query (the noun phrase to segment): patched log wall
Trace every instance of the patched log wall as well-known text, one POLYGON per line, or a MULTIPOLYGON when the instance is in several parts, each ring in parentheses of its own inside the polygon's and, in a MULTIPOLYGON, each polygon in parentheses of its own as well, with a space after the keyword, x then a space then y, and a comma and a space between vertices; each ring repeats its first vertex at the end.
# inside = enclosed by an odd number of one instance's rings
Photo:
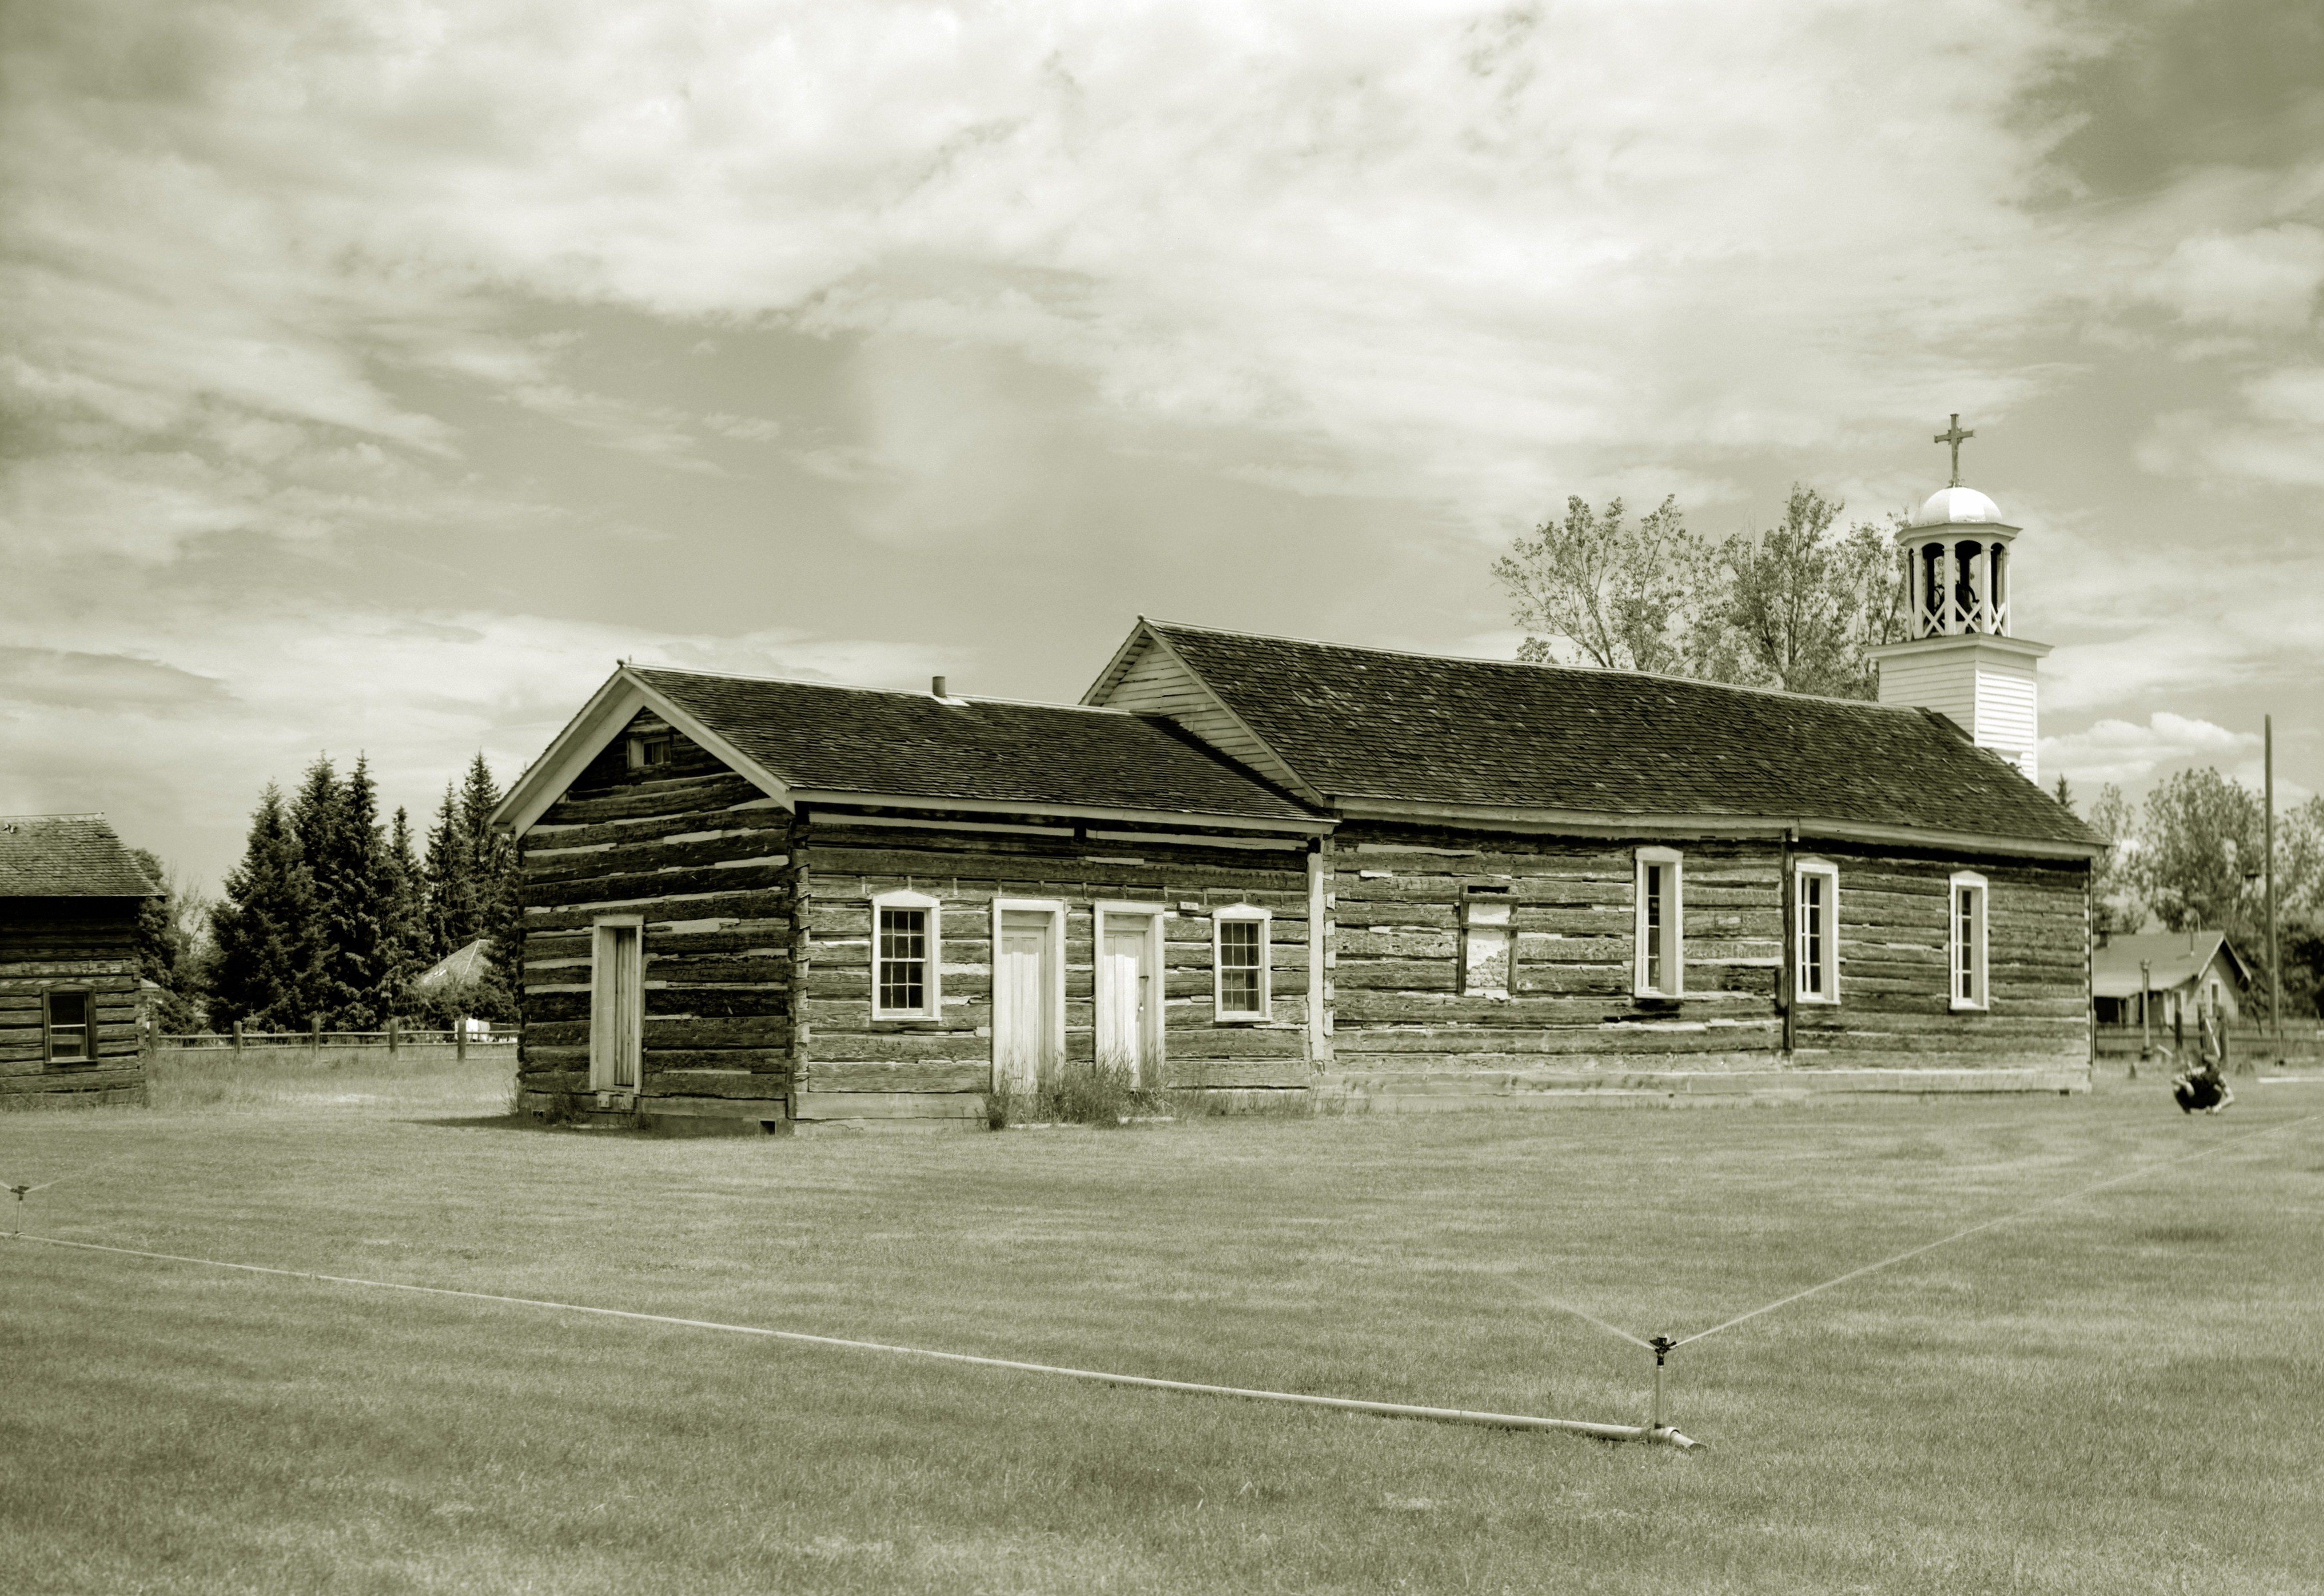
POLYGON ((793 885, 789 814, 705 750, 641 713, 628 732, 671 738, 668 764, 631 769, 627 736, 617 737, 526 834, 521 844, 524 950, 520 1085, 529 1107, 563 1112, 587 1108, 593 921, 604 914, 642 915, 643 1034, 638 1112, 650 1117, 687 1116, 764 1121, 787 1119, 791 1091, 793 885))
POLYGON ((1779 1060, 1782 1025, 1775 997, 1782 962, 1781 868, 1777 851, 1765 845, 1696 843, 1684 848, 1684 995, 1675 999, 1635 996, 1635 853, 1629 844, 1353 825, 1342 826, 1332 846, 1332 991, 1335 1084, 1369 1095, 1516 1091, 1562 1084, 1576 1073, 1678 1064, 1695 1070, 1772 1066, 1779 1060), (1461 908, 1473 888, 1506 890, 1514 950, 1507 997, 1462 995, 1461 908))
POLYGON ((1683 857, 1683 994, 1674 998, 1636 994, 1636 844, 1346 823, 1329 845, 1331 1088, 1385 1106, 1573 1088, 1647 1091, 1748 1091, 1834 1084, 1862 1090, 2073 1089, 2088 1084, 2087 869, 1822 847, 1800 848, 1839 867, 1840 1002, 1797 1006, 1793 1051, 1785 1052, 1784 846, 1778 841, 1674 840, 1683 857), (1947 963, 1950 874, 1972 868, 1988 879, 1989 1010, 1952 1011, 1947 963), (1508 997, 1462 994, 1462 905, 1480 887, 1509 902, 1514 950, 1508 997))
POLYGON ((139 900, 109 899, 17 899, 0 900, 0 1109, 144 1102, 146 1080, 140 1038, 139 983, 134 940, 139 900), (44 1060, 43 993, 62 990, 92 993, 92 1058, 86 1062, 50 1064, 44 1060))
POLYGON ((1801 1004, 1795 1024, 1796 1063, 1816 1066, 2085 1072, 2090 1056, 2088 867, 2080 863, 2052 865, 1819 847, 1813 853, 1837 864, 1841 969, 1838 1005, 1801 1004), (1951 1010, 1948 962, 1950 874, 1958 870, 1973 870, 1987 879, 1989 1009, 1982 1012, 1951 1010))
POLYGON ((1312 1075, 1307 1047, 1308 886, 1304 843, 1262 848, 1152 837, 1091 840, 1069 824, 1038 825, 1032 816, 1009 830, 988 829, 968 816, 881 815, 817 809, 798 831, 802 1025, 798 1047, 802 1119, 981 1118, 992 1071, 992 908, 996 897, 1064 903, 1065 1056, 1084 1062, 1094 1056, 1093 906, 1104 900, 1164 905, 1164 1084, 1185 1088, 1305 1088, 1312 1075), (932 1021, 872 1019, 872 896, 893 890, 917 890, 941 901, 942 1018, 932 1021), (1270 909, 1270 1018, 1264 1023, 1217 1019, 1213 992, 1213 911, 1237 903, 1270 909))

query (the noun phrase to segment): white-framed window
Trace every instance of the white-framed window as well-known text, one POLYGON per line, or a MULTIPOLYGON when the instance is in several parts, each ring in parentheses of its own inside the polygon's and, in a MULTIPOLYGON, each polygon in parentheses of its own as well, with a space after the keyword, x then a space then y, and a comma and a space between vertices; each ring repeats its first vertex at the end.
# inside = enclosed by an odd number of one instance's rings
POLYGON ((876 894, 872 899, 872 1018, 876 1019, 934 1019, 941 1015, 941 902, 933 897, 908 890, 876 894))
POLYGON ((660 770, 670 764, 675 735, 668 730, 633 733, 628 740, 628 767, 632 770, 660 770))
POLYGON ((1837 1003, 1840 1000, 1840 972, 1838 925, 1838 866, 1823 860, 1801 860, 1795 863, 1794 906, 1796 1000, 1804 1003, 1837 1003))
POLYGON ((1636 992, 1642 996, 1680 996, 1683 989, 1683 856, 1679 851, 1664 847, 1639 847, 1636 856, 1636 992))
POLYGON ((1463 995, 1506 998, 1510 994, 1514 943, 1511 903, 1506 890, 1470 889, 1462 904, 1462 992, 1463 995))
POLYGON ((1270 1014, 1269 964, 1271 911, 1262 907, 1238 904, 1220 907, 1213 911, 1213 955, 1215 1016, 1221 1019, 1264 1020, 1270 1014))
POLYGON ((1950 875, 1949 892, 1949 953, 1950 1007, 1956 1010, 1986 1010, 1989 1005, 1988 986, 1987 881, 1979 873, 1960 871, 1950 875))

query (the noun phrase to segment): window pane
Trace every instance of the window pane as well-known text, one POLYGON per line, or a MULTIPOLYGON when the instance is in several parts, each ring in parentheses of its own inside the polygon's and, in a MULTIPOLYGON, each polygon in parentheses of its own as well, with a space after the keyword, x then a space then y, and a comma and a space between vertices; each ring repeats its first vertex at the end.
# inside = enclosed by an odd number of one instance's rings
POLYGON ((1219 999, 1222 1010, 1246 1013, 1260 1010, 1261 923, 1255 920, 1219 920, 1219 999))
POLYGON ((1665 866, 1649 863, 1646 868, 1646 986, 1657 992, 1665 990, 1664 979, 1664 895, 1665 866))
POLYGON ((1809 873, 1800 878, 1800 906, 1803 942, 1801 963, 1803 992, 1811 995, 1821 996, 1824 992, 1824 877, 1809 873))
POLYGON ((925 1010, 927 910, 919 909, 884 909, 880 911, 879 939, 878 1007, 890 1010, 925 1010))
POLYGON ((49 999, 50 1029, 49 1050, 51 1061, 84 1060, 93 1056, 89 1044, 90 996, 81 992, 51 992, 49 999))

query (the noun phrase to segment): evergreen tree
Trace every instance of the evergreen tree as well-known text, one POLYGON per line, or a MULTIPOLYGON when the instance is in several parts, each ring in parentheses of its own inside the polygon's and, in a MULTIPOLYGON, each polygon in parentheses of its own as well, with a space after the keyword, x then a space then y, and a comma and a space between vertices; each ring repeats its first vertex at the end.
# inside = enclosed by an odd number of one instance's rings
POLYGON ((203 909, 198 898, 183 890, 159 857, 146 849, 130 848, 129 853, 164 896, 143 900, 134 931, 140 977, 160 987, 154 1016, 159 1029, 166 1033, 188 1034, 203 1024, 202 974, 195 928, 203 909))
POLYGON ((377 793, 364 756, 359 755, 355 766, 337 786, 335 806, 327 823, 317 829, 316 850, 306 858, 316 885, 318 1010, 328 1029, 377 1029, 387 1017, 382 1001, 387 977, 384 918, 391 906, 392 887, 377 813, 377 793))
POLYGON ((448 781, 428 836, 424 874, 429 951, 432 961, 446 957, 474 939, 477 920, 472 870, 473 853, 463 822, 456 785, 448 781))
POLYGON ((254 813, 243 861, 225 877, 223 899, 211 909, 211 928, 215 950, 211 988, 211 1023, 222 1028, 239 1020, 261 1029, 288 1029, 299 1023, 303 1012, 313 902, 312 881, 301 859, 300 844, 279 788, 269 783, 254 813))
POLYGON ((337 1008, 327 972, 328 908, 325 889, 318 870, 318 862, 336 857, 344 807, 340 782, 327 754, 318 756, 307 770, 289 806, 290 826, 309 884, 307 913, 295 930, 294 952, 298 971, 295 988, 294 1028, 303 1028, 319 1017, 327 1029, 334 1027, 337 1008))
POLYGON ((474 935, 490 938, 488 973, 481 983, 474 1010, 479 1017, 512 1022, 518 1017, 514 993, 519 990, 521 958, 521 911, 516 898, 518 881, 513 841, 492 826, 489 820, 502 796, 481 751, 474 758, 463 781, 460 795, 460 818, 468 846, 475 918, 474 935))
POLYGON ((417 1012, 416 982, 434 961, 428 923, 425 882, 421 863, 415 856, 408 812, 400 806, 394 814, 385 853, 386 897, 383 925, 384 977, 382 988, 382 1007, 386 1014, 408 1017, 417 1012))

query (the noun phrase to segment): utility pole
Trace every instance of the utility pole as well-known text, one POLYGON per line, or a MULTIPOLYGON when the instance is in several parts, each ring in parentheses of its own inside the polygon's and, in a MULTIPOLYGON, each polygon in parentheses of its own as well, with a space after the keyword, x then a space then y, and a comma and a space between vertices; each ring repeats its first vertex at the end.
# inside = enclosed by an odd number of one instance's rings
POLYGON ((2270 1027, 2277 1049, 2279 1065, 2282 1060, 2281 985, 2276 918, 2276 901, 2273 839, 2273 734, 2272 714, 2264 717, 2264 753, 2266 949, 2270 983, 2270 1027))

